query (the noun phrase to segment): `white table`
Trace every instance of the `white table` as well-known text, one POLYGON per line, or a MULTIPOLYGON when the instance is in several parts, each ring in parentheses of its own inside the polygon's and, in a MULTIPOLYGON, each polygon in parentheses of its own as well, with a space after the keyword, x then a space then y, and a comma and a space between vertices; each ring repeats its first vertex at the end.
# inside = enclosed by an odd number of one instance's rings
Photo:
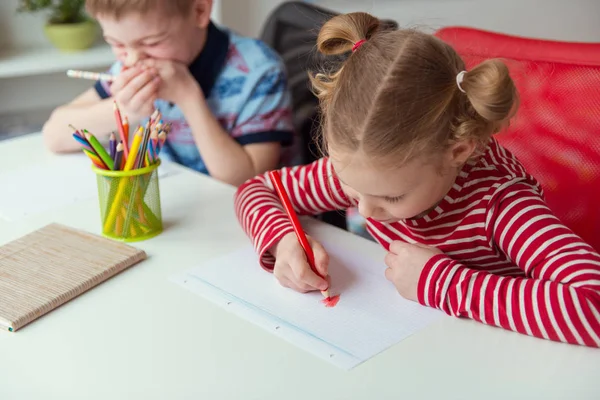
MULTIPOLYGON (((600 351, 592 349, 535 339, 468 321, 448 317, 349 372, 334 367, 170 282, 169 276, 248 243, 235 218, 232 205, 233 188, 192 172, 184 171, 161 181, 162 206, 166 230, 156 238, 135 245, 147 251, 148 259, 15 333, 0 332, 0 400, 25 399, 141 399, 328 399, 596 399, 600 398, 600 351)), ((0 222, 0 245, 51 222, 59 222, 99 234, 99 222, 96 199, 57 210, 16 222, 0 222)), ((37 162, 50 163, 56 158, 44 152, 39 135, 0 143, 0 171, 21 166, 34 155, 37 162)), ((374 244, 331 227, 322 225, 331 237, 382 258, 384 253, 374 244)))

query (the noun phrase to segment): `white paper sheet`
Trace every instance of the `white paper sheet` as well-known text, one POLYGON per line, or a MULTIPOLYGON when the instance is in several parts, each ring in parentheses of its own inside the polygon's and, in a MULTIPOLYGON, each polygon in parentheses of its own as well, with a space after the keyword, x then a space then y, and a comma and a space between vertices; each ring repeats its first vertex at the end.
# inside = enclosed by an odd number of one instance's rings
MULTIPOLYGON (((0 218, 10 221, 15 221, 29 216, 64 207, 97 197, 97 190, 96 177, 91 168, 91 161, 84 154, 74 154, 57 157, 48 164, 33 164, 25 168, 20 168, 0 174, 0 218)), ((164 163, 159 168, 159 177, 163 178, 178 172, 170 163, 164 163)))
POLYGON ((258 264, 254 250, 249 246, 206 264, 172 277, 172 281, 212 301, 300 347, 344 369, 352 368, 427 326, 441 317, 442 313, 402 298, 384 276, 385 266, 381 260, 374 260, 348 248, 342 248, 316 236, 326 248, 331 258, 329 273, 332 283, 331 294, 342 294, 339 303, 333 308, 326 308, 320 301, 322 297, 321 293, 300 294, 280 286, 272 275, 264 271, 258 264))

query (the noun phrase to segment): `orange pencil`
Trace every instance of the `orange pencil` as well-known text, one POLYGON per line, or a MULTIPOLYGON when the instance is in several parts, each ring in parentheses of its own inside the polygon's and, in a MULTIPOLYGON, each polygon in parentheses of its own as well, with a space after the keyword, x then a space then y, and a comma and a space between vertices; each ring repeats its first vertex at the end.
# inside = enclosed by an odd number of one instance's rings
POLYGON ((130 144, 129 143, 129 129, 130 129, 128 117, 126 115, 123 120, 123 127, 125 135, 125 139, 124 143, 130 144))
POLYGON ((94 153, 84 148, 83 151, 90 159, 94 165, 98 168, 103 169, 107 169, 107 168, 103 161, 94 153))

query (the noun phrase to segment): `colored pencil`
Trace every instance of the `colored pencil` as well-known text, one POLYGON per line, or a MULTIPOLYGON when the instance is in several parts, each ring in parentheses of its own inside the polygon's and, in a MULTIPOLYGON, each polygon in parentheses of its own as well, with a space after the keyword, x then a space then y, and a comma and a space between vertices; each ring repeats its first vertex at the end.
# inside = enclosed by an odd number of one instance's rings
POLYGON ((122 169, 123 159, 123 145, 121 141, 116 147, 116 151, 114 160, 115 170, 120 170, 122 169))
POLYGON ((158 156, 158 155, 162 149, 166 140, 166 133, 165 131, 161 131, 158 135, 158 144, 156 152, 157 152, 157 158, 158 156))
POLYGON ((136 163, 136 168, 142 168, 144 164, 145 158, 147 151, 148 143, 150 135, 150 128, 148 123, 145 129, 142 142, 138 151, 138 159, 136 163))
POLYGON ((86 71, 76 70, 68 70, 66 73, 68 77, 75 78, 93 80, 99 80, 111 82, 116 78, 114 76, 109 74, 86 71))
POLYGON ((114 161, 109 155, 104 148, 96 138, 88 131, 84 129, 83 131, 86 138, 94 150, 96 154, 100 157, 106 166, 110 170, 114 170, 114 161))
MULTIPOLYGON (((148 144, 150 133, 150 123, 149 121, 144 132, 140 145, 136 145, 137 133, 129 156, 133 158, 135 152, 137 156, 137 160, 135 162, 135 168, 138 169, 143 168, 147 153, 146 149, 148 144)), ((128 206, 127 207, 127 216, 125 220, 124 231, 127 231, 127 228, 130 223, 132 214, 136 199, 139 195, 138 188, 140 183, 140 179, 134 179, 128 206)), ((141 213, 139 217, 145 219, 143 208, 137 210, 141 213)), ((132 224, 130 228, 134 229, 132 224)), ((131 235, 134 235, 133 231, 131 235)))
MULTIPOLYGON (((269 171, 269 177, 278 195, 291 222, 299 242, 305 253, 311 270, 318 276, 325 279, 316 268, 315 263, 315 259, 313 251, 301 225, 297 215, 292 205, 281 180, 280 175, 278 171, 269 171)), ((321 292, 325 298, 330 298, 329 291, 327 290, 321 292)))
MULTIPOLYGON (((105 222, 104 230, 107 231, 116 221, 119 209, 122 205, 124 193, 129 180, 123 178, 119 183, 115 197, 115 199, 111 206, 105 222)), ((131 151, 126 158, 125 167, 124 165, 123 171, 130 171, 134 166, 142 138, 139 129, 134 136, 131 151)), ((128 220, 126 218, 124 229, 126 229, 128 220)), ((125 147, 124 145, 123 154, 125 154, 124 151, 125 147)), ((132 189, 132 194, 135 192, 132 189)))
POLYGON ((122 117, 116 101, 115 101, 113 106, 115 118, 120 138, 124 145, 124 155, 126 159, 127 159, 129 155, 128 138, 125 134, 122 117))
POLYGON ((152 124, 156 124, 156 121, 159 120, 160 120, 161 113, 160 112, 158 109, 155 109, 155 110, 150 117, 150 123, 152 124))
POLYGON ((151 151, 150 152, 150 157, 153 165, 156 162, 158 158, 158 133, 155 129, 151 134, 150 142, 150 146, 149 147, 151 151))
POLYGON ((109 137, 109 154, 111 158, 111 159, 115 160, 117 143, 116 142, 115 134, 113 133, 111 133, 109 137))
POLYGON ((106 169, 106 167, 102 160, 93 152, 86 149, 83 149, 84 154, 86 154, 90 159, 94 165, 98 168, 102 169, 106 169))
POLYGON ((95 152, 89 143, 85 138, 80 136, 75 133, 73 133, 73 136, 76 141, 81 145, 84 150, 87 150, 93 153, 95 152))
POLYGON ((84 137, 80 130, 79 130, 75 127, 73 125, 69 124, 68 126, 73 130, 76 135, 82 138, 84 137))
MULTIPOLYGON (((126 156, 126 161, 125 165, 123 169, 125 171, 129 171, 134 168, 135 163, 142 139, 141 131, 139 128, 135 135, 132 143, 131 150, 128 156, 126 156)), ((124 156, 126 151, 123 150, 124 156)))
POLYGON ((126 116, 124 116, 123 121, 123 128, 125 135, 125 139, 124 143, 130 144, 129 143, 129 129, 130 129, 128 117, 126 116))

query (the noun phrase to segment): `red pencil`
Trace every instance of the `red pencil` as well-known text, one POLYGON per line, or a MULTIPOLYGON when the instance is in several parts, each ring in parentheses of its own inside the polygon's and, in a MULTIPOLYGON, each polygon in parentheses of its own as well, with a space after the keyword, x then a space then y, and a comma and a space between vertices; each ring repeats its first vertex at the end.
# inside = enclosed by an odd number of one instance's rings
MULTIPOLYGON (((312 271, 320 277, 326 279, 316 268, 314 254, 295 211, 292 206, 286 191, 280 177, 279 171, 269 171, 269 177, 287 213, 299 242, 306 254, 309 265, 312 271)), ((329 298, 329 290, 321 291, 324 297, 329 298)))
POLYGON ((123 150, 125 159, 128 159, 127 158, 129 154, 129 147, 127 137, 124 130, 122 117, 117 104, 115 100, 114 105, 114 112, 117 125, 119 132, 120 137, 123 144, 124 149, 123 150))

